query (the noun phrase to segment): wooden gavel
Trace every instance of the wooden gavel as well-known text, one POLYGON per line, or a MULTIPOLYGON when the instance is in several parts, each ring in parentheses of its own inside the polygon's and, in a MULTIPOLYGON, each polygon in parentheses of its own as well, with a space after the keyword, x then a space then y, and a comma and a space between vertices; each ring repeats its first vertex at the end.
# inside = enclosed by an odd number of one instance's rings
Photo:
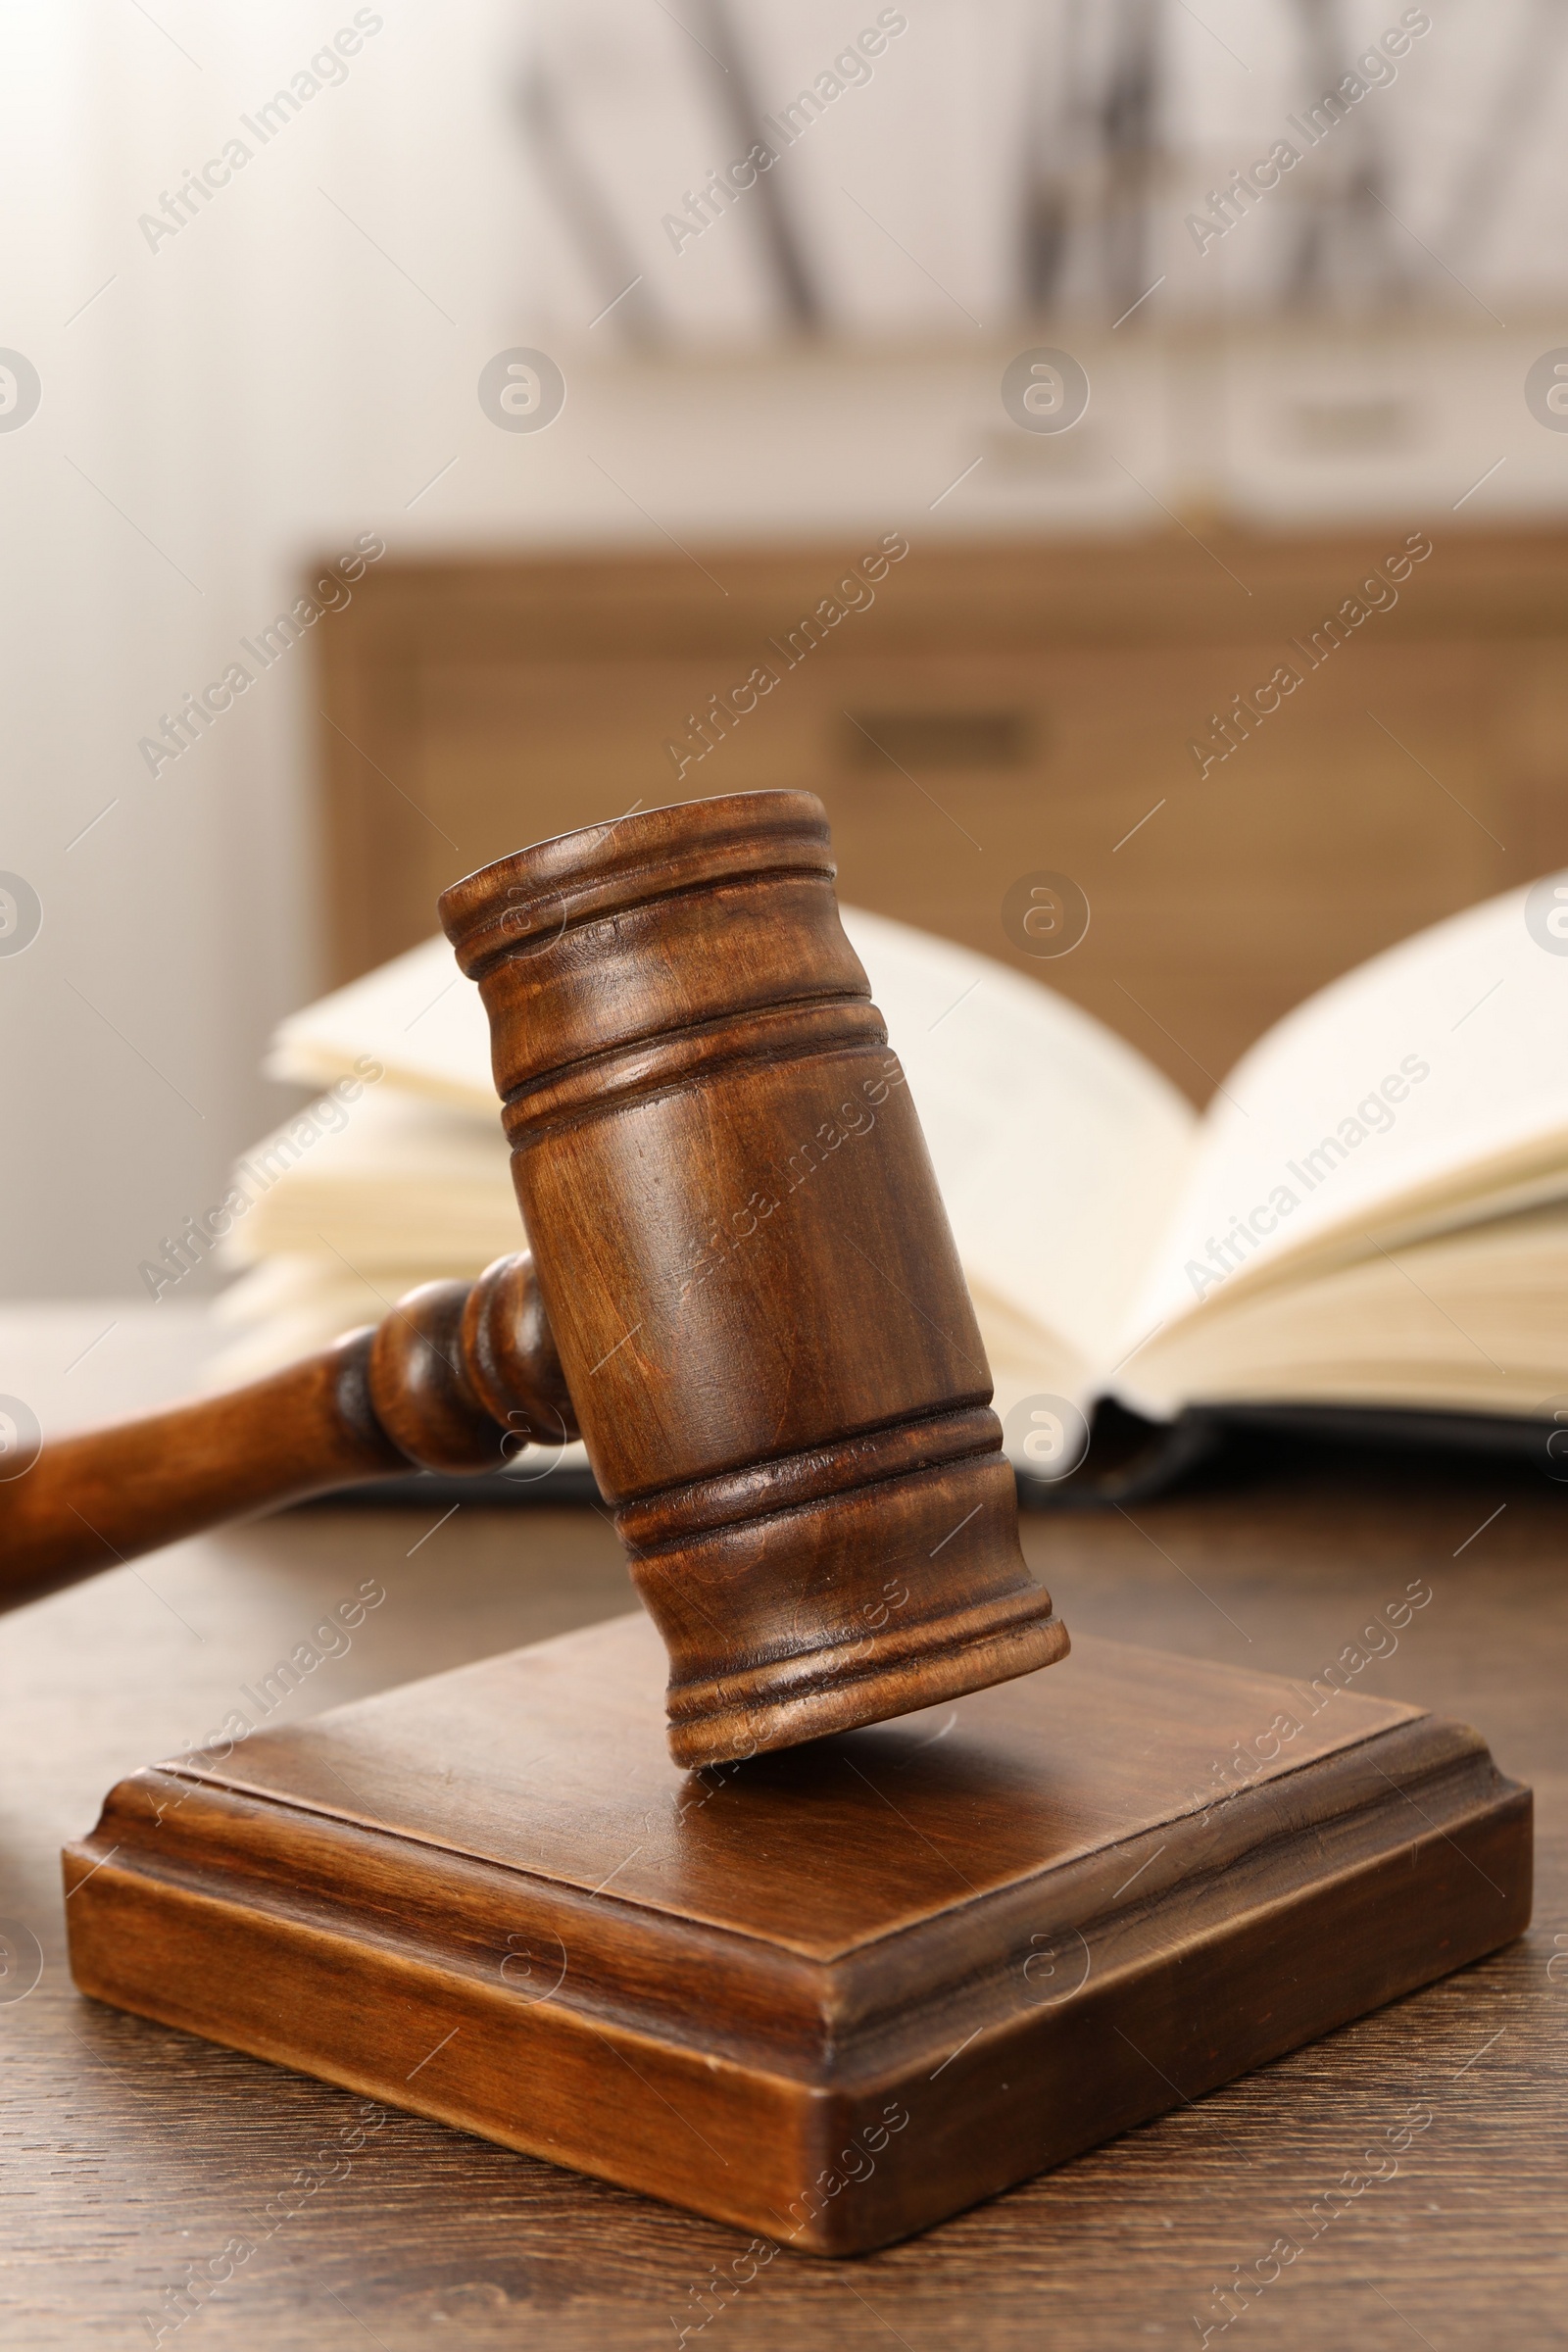
POLYGON ((514 1446, 582 1439, 670 1658, 669 1743, 679 1764, 716 1762, 899 1714, 1054 1662, 1068 1639, 1019 1552, 1015 1495, 978 1330, 907 1087, 838 917, 828 824, 813 795, 767 791, 657 809, 546 841, 457 883, 439 902, 443 927, 485 1003, 517 1196, 533 1255, 501 1259, 475 1282, 423 1285, 368 1329, 263 1382, 223 1396, 44 1447, 31 1469, 0 1487, 0 1605, 19 1602, 220 1521, 395 1470, 498 1468, 514 1446))

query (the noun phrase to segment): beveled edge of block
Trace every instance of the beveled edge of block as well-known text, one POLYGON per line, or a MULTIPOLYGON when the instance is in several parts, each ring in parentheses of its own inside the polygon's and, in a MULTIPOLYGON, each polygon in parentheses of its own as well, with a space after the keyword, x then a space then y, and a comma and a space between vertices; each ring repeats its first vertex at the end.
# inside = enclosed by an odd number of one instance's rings
POLYGON ((844 2256, 890 2242, 1216 2085, 1506 1942, 1529 1923, 1530 1803, 1469 1728, 1416 1712, 1199 1810, 1180 1813, 818 1960, 749 1934, 563 1884, 190 1768, 134 1775, 112 1790, 97 1829, 64 1855, 73 1973, 93 1996, 812 2252, 844 2256), (540 1990, 531 1956, 552 1918, 576 1938, 559 1982, 540 1990), (519 1933, 531 1955, 525 1980, 507 1973, 519 1933))
POLYGON ((852 2075, 866 2055, 853 2036, 906 2038, 921 2016, 932 2020, 926 2056, 936 2055, 958 2003, 1026 1963, 1033 1934, 1119 1932, 1200 1886, 1226 1886, 1239 1864, 1323 1842, 1380 1813, 1413 1832, 1466 1813, 1509 1787, 1470 1727, 1420 1713, 1267 1779, 1242 1786, 1210 1807, 1164 1814, 1063 1862, 1023 1871, 1009 1882, 953 1899, 920 1919, 883 1928, 831 1953, 813 1954, 760 1934, 445 1846, 217 1772, 149 1766, 113 1787, 92 1834, 63 1849, 91 1875, 136 1873, 149 1884, 220 1892, 287 1918, 356 1923, 383 1942, 403 1941, 455 1970, 504 1983, 509 1929, 554 1936, 571 1952, 570 1995, 664 2036, 695 2031, 697 2041, 825 2087, 852 2075), (744 2027, 725 2021, 724 1999, 741 2015, 743 1985, 766 1987, 744 2027), (704 1972, 705 1998, 695 2007, 688 1991, 693 1967, 704 1972))
MULTIPOLYGON (((1092 1854, 879 1938, 828 1965, 792 1964, 769 1983, 769 1948, 732 1931, 707 1931, 708 1947, 732 1946, 770 2028, 785 1982, 814 1980, 828 2037, 809 2065, 724 2038, 691 1922, 682 1932, 693 1998, 682 2035, 622 2002, 518 1996, 503 1970, 479 1971, 454 1944, 398 1937, 383 1908, 314 1918, 296 1888, 149 1867, 146 1852, 100 1845, 123 1824, 110 1817, 65 1855, 73 1970, 82 1990, 118 2005, 806 2250, 843 2256, 891 2242, 1248 2071, 1513 1938, 1530 1918, 1530 1800, 1466 1728, 1420 1715, 1227 1799, 1203 1868, 1177 1857, 1163 1822, 1092 1854), (1005 1931, 989 1966, 975 1966, 975 1915, 1005 1931)), ((212 1789, 234 1829, 246 1829, 237 1791, 212 1789)), ((297 1839, 304 1809, 272 1805, 286 1837, 297 1839)), ((605 1920, 640 1907, 585 1897, 605 1920)), ((474 1876, 517 1881, 524 1874, 469 1863, 474 1876)), ((364 1844, 389 1841, 338 1821, 364 1844)))

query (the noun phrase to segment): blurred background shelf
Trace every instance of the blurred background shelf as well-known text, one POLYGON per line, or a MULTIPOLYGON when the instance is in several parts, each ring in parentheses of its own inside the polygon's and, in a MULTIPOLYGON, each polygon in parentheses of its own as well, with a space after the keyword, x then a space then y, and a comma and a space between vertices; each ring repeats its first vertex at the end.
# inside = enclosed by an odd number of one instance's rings
POLYGON ((949 937, 1049 982, 1124 1034, 1200 1103, 1253 1038, 1328 979, 1445 915, 1568 859, 1568 530, 1439 530, 1390 607, 1372 613, 1312 669, 1310 635, 1404 539, 1395 524, 1307 536, 1207 526, 1201 542, 1179 529, 1109 539, 919 545, 789 669, 789 634, 877 540, 773 549, 705 546, 697 564, 675 554, 382 564, 326 639, 323 731, 333 978, 352 978, 431 934, 433 899, 446 880, 536 838, 678 796, 802 785, 821 795, 832 820, 842 898, 949 937), (1002 901, 1014 878, 1041 868, 1071 873, 1091 899, 1091 929, 1072 955, 1045 962, 1022 954, 1004 929, 1002 901), (1283 662, 1303 682, 1231 756, 1202 774, 1191 748, 1283 662), (761 662, 780 681, 719 739, 710 713, 761 662))
POLYGON ((0 444, 12 550, 0 609, 15 668, 4 863, 39 893, 44 929, 5 969, 2 1283, 13 1296, 134 1294, 139 1262, 224 1191, 231 1160, 299 1100, 260 1074, 273 1025, 331 982, 431 929, 434 890, 502 848, 646 801, 785 779, 821 790, 835 820, 846 897, 1008 956, 997 910, 1018 871, 1072 871, 1095 907, 1084 947, 1045 974, 1130 1036, 1197 1099, 1283 1007, 1385 940, 1562 859, 1562 539, 1568 531, 1568 441, 1525 384, 1567 341, 1564 17, 1530 0, 1449 15, 1355 0, 1011 0, 988 10, 777 9, 739 0, 629 12, 609 0, 480 0, 461 13, 365 11, 335 51, 304 0, 258 13, 107 19, 90 50, 68 12, 29 18, 0 110, 22 202, 7 337, 39 372, 38 414, 0 444), (1432 537, 1433 559, 1243 753, 1197 783, 1188 741, 1409 530, 1432 537), (911 555, 742 728, 677 780, 662 745, 851 560, 893 530, 911 555), (1035 346, 1067 349, 1089 378, 1089 409, 1067 432, 1024 432, 1002 403, 1004 369, 1035 346), (484 368, 520 346, 555 359, 566 400, 547 431, 500 431, 478 398, 484 368), (242 651, 365 533, 388 551, 266 669, 242 651), (1301 156, 1216 238, 1192 227, 1282 137, 1301 156), (806 127, 729 203, 711 180, 794 108, 806 127), (212 725, 170 723, 237 659, 255 674, 212 725), (1288 126, 1349 79, 1360 87, 1311 146, 1288 126), (183 199, 184 175, 239 138, 245 164, 183 199), (875 756, 843 715, 893 728, 875 756))

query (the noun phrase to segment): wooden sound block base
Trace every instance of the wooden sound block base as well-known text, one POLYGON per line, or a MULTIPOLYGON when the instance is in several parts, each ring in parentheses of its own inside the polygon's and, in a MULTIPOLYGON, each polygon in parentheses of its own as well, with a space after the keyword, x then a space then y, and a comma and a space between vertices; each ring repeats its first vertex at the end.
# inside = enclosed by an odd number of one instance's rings
POLYGON ((87 1994, 807 2250, 849 2255, 897 2239, 1204 2091, 1507 1941, 1529 1923, 1531 1795, 1499 1776, 1476 1734, 1406 1706, 1339 1691, 1318 1705, 1282 1681, 1149 1651, 1093 1642, 1052 1671, 802 1748, 686 1776, 666 1757, 660 1642, 637 1615, 433 1679, 122 1782, 91 1838, 66 1852, 73 1970, 87 1994))

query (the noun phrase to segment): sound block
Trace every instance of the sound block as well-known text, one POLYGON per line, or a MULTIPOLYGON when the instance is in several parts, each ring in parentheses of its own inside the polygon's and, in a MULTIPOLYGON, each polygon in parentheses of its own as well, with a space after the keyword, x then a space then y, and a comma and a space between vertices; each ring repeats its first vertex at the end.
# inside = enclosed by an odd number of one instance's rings
POLYGON ((1476 1734, 1412 1707, 1089 1640, 1061 1667, 876 1727, 686 1776, 666 1758, 659 1636, 640 1614, 431 1679, 314 1719, 137 1774, 113 1789, 93 1836, 65 1853, 73 1971, 84 1993, 816 2254, 851 2255, 901 2237, 1201 2093, 1505 1942, 1529 1923, 1530 1791, 1501 1778, 1476 1734))

